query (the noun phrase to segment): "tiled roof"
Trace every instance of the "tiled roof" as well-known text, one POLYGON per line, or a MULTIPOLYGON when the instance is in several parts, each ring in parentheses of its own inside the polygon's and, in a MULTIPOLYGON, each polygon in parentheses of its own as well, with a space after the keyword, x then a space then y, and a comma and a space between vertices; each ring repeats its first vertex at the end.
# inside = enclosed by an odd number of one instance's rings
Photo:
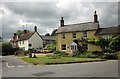
POLYGON ((103 35, 116 34, 120 33, 120 29, 116 26, 114 27, 103 28, 99 28, 96 32, 95 35, 103 35))
POLYGON ((20 35, 19 40, 20 41, 24 40, 28 40, 35 32, 28 32, 28 33, 20 35))
POLYGON ((18 41, 17 36, 15 36, 11 37, 15 39, 11 39, 10 42, 17 42, 18 41))
POLYGON ((96 23, 92 22, 87 22, 85 23, 79 23, 75 24, 65 25, 63 27, 59 27, 56 33, 63 33, 70 32, 83 31, 95 30, 98 29, 99 25, 99 23, 97 21, 96 23))
POLYGON ((41 36, 43 40, 55 40, 55 36, 41 36))

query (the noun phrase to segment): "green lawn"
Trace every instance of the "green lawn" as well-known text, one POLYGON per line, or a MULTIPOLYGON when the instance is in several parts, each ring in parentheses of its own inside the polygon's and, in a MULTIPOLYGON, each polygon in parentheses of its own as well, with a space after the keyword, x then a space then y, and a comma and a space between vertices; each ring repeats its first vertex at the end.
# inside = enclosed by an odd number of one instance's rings
POLYGON ((23 57, 22 60, 24 60, 26 62, 34 64, 59 64, 72 63, 76 63, 89 62, 99 61, 103 61, 106 59, 92 58, 83 58, 69 57, 64 57, 53 59, 51 59, 51 58, 47 56, 42 56, 44 57, 31 58, 27 57, 23 57))

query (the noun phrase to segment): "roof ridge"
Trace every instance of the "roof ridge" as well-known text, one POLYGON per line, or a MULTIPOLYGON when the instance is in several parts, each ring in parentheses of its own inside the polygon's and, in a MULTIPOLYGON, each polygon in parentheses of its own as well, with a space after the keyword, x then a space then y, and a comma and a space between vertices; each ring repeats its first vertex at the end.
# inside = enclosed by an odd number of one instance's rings
POLYGON ((64 26, 73 25, 83 24, 90 23, 95 23, 93 22, 83 22, 85 23, 81 23, 69 24, 64 25, 64 26))
POLYGON ((108 27, 103 27, 103 29, 112 28, 117 28, 119 26, 112 26, 108 27))

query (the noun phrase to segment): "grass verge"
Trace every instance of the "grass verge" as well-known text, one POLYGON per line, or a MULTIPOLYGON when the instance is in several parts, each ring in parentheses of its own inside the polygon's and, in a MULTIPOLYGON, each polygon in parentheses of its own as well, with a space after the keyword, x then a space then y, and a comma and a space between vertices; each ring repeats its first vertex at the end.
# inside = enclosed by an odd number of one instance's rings
POLYGON ((63 57, 55 59, 52 59, 46 56, 42 56, 44 57, 30 58, 26 57, 20 58, 24 61, 35 65, 42 64, 46 64, 46 65, 50 64, 48 65, 53 64, 64 64, 73 63, 77 63, 90 62, 101 61, 105 61, 105 59, 95 58, 82 58, 68 57, 63 57))

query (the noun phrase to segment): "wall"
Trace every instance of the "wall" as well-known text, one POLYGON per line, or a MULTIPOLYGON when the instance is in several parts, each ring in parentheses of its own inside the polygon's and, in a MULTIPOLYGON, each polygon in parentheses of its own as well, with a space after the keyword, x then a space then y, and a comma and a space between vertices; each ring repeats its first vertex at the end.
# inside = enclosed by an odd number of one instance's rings
POLYGON ((36 31, 30 38, 29 40, 29 44, 32 44, 32 48, 36 48, 34 49, 39 48, 43 48, 43 41, 39 35, 38 35, 36 31))
POLYGON ((20 48, 25 48, 25 50, 28 50, 28 40, 19 41, 18 44, 20 48), (24 45, 23 42, 23 41, 24 41, 24 45), (21 42, 21 44, 19 43, 21 42))
MULTIPOLYGON (((61 48, 61 44, 66 44, 67 46, 66 45, 67 51, 65 52, 69 52, 69 49, 67 47, 70 42, 74 40, 74 37, 73 39, 72 37, 72 33, 65 33, 65 39, 62 39, 62 34, 57 34, 56 36, 57 46, 57 50, 59 50, 60 52, 61 48)), ((101 48, 99 46, 91 45, 93 44, 88 44, 88 51, 101 51, 101 48)), ((98 38, 94 35, 95 31, 87 31, 87 37, 91 39, 92 38, 98 38)), ((76 38, 75 39, 80 39, 82 36, 82 32, 76 32, 76 38)))

